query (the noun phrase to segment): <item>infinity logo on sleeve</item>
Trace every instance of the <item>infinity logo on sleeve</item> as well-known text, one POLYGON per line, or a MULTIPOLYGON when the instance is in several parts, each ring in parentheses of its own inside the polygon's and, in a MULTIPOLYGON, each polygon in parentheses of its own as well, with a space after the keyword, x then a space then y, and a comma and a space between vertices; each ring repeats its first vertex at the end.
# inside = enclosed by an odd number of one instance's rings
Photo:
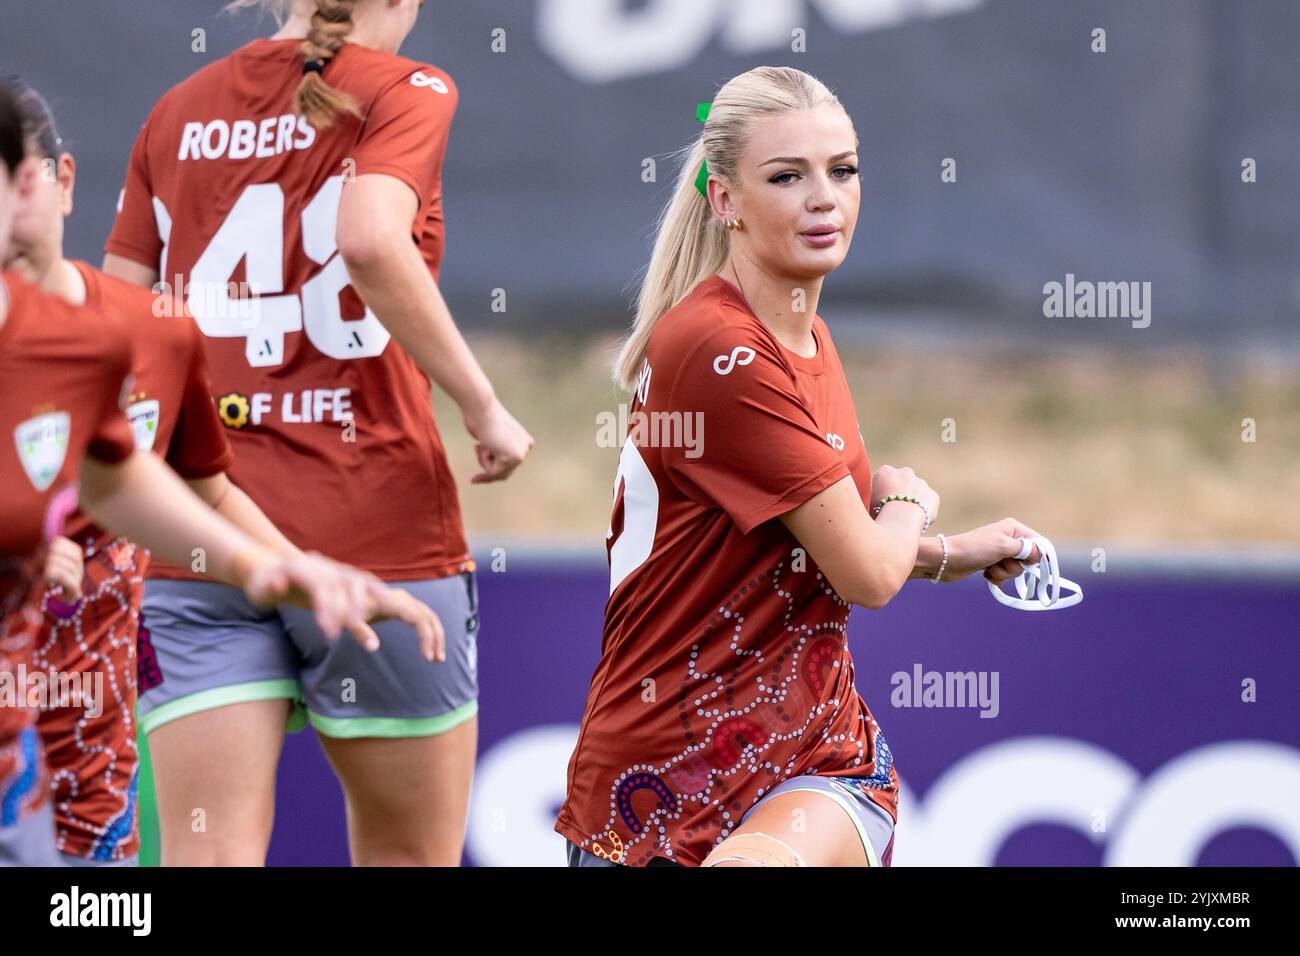
POLYGON ((713 362, 713 368, 716 373, 724 376, 730 374, 736 367, 750 364, 757 355, 753 349, 743 346, 736 346, 729 355, 718 355, 713 362))
POLYGON ((421 71, 417 71, 410 77, 410 84, 417 87, 430 88, 441 94, 447 94, 449 90, 446 83, 440 78, 436 76, 430 76, 421 71))

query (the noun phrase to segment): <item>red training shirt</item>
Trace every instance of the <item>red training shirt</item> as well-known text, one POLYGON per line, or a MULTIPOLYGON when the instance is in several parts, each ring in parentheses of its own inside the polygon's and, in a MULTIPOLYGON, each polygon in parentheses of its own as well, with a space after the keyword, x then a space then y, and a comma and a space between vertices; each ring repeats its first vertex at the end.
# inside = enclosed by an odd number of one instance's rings
POLYGON ((657 856, 696 866, 770 788, 796 775, 819 774, 849 779, 894 818, 899 784, 885 737, 856 690, 845 631, 849 610, 778 517, 849 475, 866 503, 871 491, 871 468, 843 370, 825 324, 814 316, 817 355, 805 359, 782 345, 729 282, 716 275, 704 281, 659 320, 650 337, 620 462, 608 543, 611 580, 600 661, 592 680, 580 733, 568 770, 568 793, 555 829, 582 848, 621 863, 641 866, 657 856))
POLYGON ((217 406, 236 455, 229 475, 291 540, 396 581, 446 576, 470 567, 458 498, 434 419, 428 379, 356 296, 334 242, 339 199, 346 178, 373 173, 395 176, 420 197, 411 235, 436 279, 443 252, 441 166, 459 93, 448 75, 432 66, 347 43, 324 69, 325 81, 355 97, 364 119, 340 115, 331 130, 318 131, 292 110, 303 72, 298 40, 258 40, 194 74, 160 98, 136 141, 108 251, 154 268, 173 289, 185 291, 187 305, 205 336, 217 406))
MULTIPOLYGON (((122 410, 131 362, 129 340, 119 322, 90 308, 77 308, 45 294, 11 272, 0 273, 0 300, 8 305, 0 334, 0 497, 0 672, 14 674, 31 660, 33 637, 41 622, 39 601, 46 543, 62 532, 64 519, 76 506, 76 481, 83 458, 88 455, 109 464, 125 461, 134 451, 131 428, 122 410)), ((23 806, 10 809, 21 818, 37 811, 49 798, 39 751, 31 753, 33 713, 24 698, 0 705, 0 784, 23 786, 23 806)))
MULTIPOLYGON (((212 399, 203 338, 184 310, 183 303, 110 276, 82 261, 72 262, 86 284, 86 305, 120 319, 131 340, 133 363, 126 409, 138 450, 155 452, 186 481, 211 477, 228 469, 234 457, 212 399)), ((104 549, 116 536, 95 526, 89 517, 79 512, 70 518, 63 533, 84 546, 104 549)))
POLYGON ((130 342, 121 322, 92 308, 77 308, 44 293, 11 272, 0 273, 0 296, 8 297, 9 309, 0 333, 0 482, 6 490, 0 500, 0 611, 8 613, 25 603, 28 589, 41 575, 44 545, 64 530, 64 521, 76 506, 75 484, 82 459, 87 455, 110 464, 124 461, 134 450, 133 434, 121 406, 129 392, 130 342), (37 577, 17 573, 19 567, 35 563, 37 577))

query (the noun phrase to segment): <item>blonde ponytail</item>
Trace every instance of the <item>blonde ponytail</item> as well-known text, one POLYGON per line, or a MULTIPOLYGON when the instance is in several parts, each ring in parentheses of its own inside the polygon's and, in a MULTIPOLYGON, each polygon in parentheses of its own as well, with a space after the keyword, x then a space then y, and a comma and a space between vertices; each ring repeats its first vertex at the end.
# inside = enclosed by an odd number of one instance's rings
POLYGON ((684 158, 671 199, 661 215, 651 258, 639 290, 633 328, 622 344, 613 366, 614 381, 621 389, 633 390, 652 330, 660 317, 689 294, 696 285, 722 268, 729 252, 730 235, 695 184, 702 163, 707 159, 710 175, 734 185, 751 123, 766 116, 829 105, 843 108, 833 93, 815 77, 794 68, 761 66, 736 77, 723 86, 714 99, 701 137, 680 153, 684 158))
MULTIPOLYGON (((340 113, 360 118, 361 111, 355 99, 344 91, 333 88, 323 80, 322 71, 343 46, 354 25, 353 16, 358 0, 315 0, 315 11, 311 18, 311 27, 300 48, 305 65, 312 68, 305 72, 295 95, 295 112, 309 121, 313 127, 322 131, 331 128, 340 113)), ((293 11, 294 0, 232 0, 225 9, 232 11, 256 7, 272 13, 282 26, 293 11)))
POLYGON ((728 252, 727 232, 715 220, 710 204, 696 188, 696 177, 705 159, 704 137, 679 152, 682 164, 672 198, 660 216, 653 252, 638 294, 635 323, 614 364, 614 381, 620 387, 629 391, 634 388, 649 337, 657 320, 707 276, 721 268, 728 252))

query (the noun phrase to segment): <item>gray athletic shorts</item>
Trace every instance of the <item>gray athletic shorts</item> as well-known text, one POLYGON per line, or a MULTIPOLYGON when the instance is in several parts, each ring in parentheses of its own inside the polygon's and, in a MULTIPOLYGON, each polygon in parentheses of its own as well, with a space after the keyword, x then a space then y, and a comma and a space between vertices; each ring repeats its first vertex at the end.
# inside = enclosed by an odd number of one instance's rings
POLYGON ((129 868, 138 867, 138 855, 134 855, 117 860, 106 861, 102 860, 96 860, 64 853, 61 857, 63 864, 70 867, 89 868, 129 868))
POLYGON ((56 848, 55 824, 52 806, 48 803, 40 810, 15 824, 0 827, 0 867, 25 866, 57 867, 65 865, 63 858, 56 848))
MULTIPOLYGON (((829 776, 803 775, 786 780, 769 791, 746 813, 741 822, 765 801, 781 793, 796 791, 809 791, 821 793, 831 798, 845 811, 853 822, 867 856, 870 866, 890 866, 892 861, 894 825, 890 816, 849 779, 829 776)), ((572 867, 615 867, 621 865, 598 857, 569 842, 567 846, 568 865, 572 867)))
POLYGON ((146 582, 138 647, 140 725, 147 734, 171 720, 234 703, 278 699, 295 700, 287 729, 300 730, 308 720, 321 735, 341 738, 431 736, 451 729, 477 714, 477 653, 478 607, 476 581, 473 571, 434 580, 391 583, 429 605, 440 617, 446 636, 446 662, 436 665, 423 659, 414 629, 395 620, 374 625, 382 644, 375 653, 366 652, 347 632, 331 643, 316 626, 311 611, 285 607, 267 610, 254 607, 239 589, 212 582, 153 580, 146 582))

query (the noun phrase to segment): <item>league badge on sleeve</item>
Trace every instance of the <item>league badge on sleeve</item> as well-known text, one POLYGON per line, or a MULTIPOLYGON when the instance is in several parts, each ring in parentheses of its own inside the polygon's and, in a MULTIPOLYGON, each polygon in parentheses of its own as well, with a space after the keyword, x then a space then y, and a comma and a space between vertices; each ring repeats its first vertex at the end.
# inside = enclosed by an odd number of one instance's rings
POLYGON ((146 400, 130 404, 127 409, 127 415, 133 430, 136 450, 148 452, 152 450, 155 442, 160 414, 160 403, 156 400, 146 400))
POLYGON ((55 480, 64 463, 70 435, 70 415, 66 412, 53 412, 21 422, 15 429, 14 436, 19 458, 28 477, 38 492, 45 492, 55 480))

